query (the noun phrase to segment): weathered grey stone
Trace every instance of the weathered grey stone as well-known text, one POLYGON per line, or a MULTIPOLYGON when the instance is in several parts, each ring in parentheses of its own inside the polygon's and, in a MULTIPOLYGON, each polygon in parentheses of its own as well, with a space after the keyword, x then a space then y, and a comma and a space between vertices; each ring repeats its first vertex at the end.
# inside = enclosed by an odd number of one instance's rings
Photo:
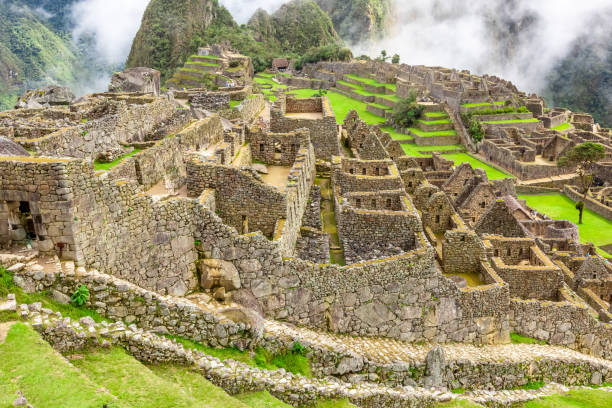
POLYGON ((377 327, 395 318, 394 314, 389 310, 387 306, 377 301, 373 301, 373 302, 363 305, 355 311, 356 316, 362 321, 370 326, 377 327))
POLYGON ((426 355, 426 376, 424 379, 424 383, 426 387, 441 387, 444 382, 444 372, 446 368, 446 362, 444 352, 441 346, 437 345, 426 355))
POLYGON ((201 275, 201 280, 200 284, 203 289, 212 289, 218 286, 222 287, 228 291, 239 289, 241 286, 240 276, 234 264, 230 262, 217 259, 205 259, 200 261, 198 265, 201 275))
POLYGON ((109 87, 109 92, 128 92, 151 93, 157 96, 160 91, 160 72, 151 68, 139 67, 125 69, 124 71, 115 73, 111 79, 109 87))

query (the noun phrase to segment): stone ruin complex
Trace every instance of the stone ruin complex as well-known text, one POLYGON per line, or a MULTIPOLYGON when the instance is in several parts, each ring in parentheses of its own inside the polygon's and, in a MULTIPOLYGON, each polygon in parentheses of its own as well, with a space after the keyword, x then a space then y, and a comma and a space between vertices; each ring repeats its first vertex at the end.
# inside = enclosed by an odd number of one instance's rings
MULTIPOLYGON (((531 209, 517 197, 517 188, 527 188, 510 179, 494 181, 467 163, 456 166, 436 152, 426 157, 408 157, 399 143, 377 126, 369 126, 352 110, 339 126, 327 96, 298 99, 282 95, 270 105, 247 83, 213 91, 196 88, 159 93, 154 72, 144 70, 119 75, 110 92, 92 94, 65 104, 0 112, 0 241, 2 262, 26 291, 48 290, 60 298, 70 296, 81 283, 90 287, 89 306, 108 318, 139 326, 150 339, 149 347, 134 340, 130 345, 147 359, 148 347, 163 349, 167 359, 195 361, 193 355, 152 333, 175 334, 214 346, 280 350, 298 341, 307 347, 315 377, 282 389, 263 371, 236 364, 231 384, 223 380, 223 369, 203 359, 205 376, 231 392, 245 388, 245 377, 295 406, 318 396, 347 397, 360 406, 426 406, 452 397, 423 387, 503 390, 542 380, 570 384, 598 384, 612 381, 612 266, 598 255, 592 245, 580 243, 577 226, 567 221, 556 221, 531 209), (540 350, 522 348, 521 361, 498 357, 498 353, 514 353, 510 332, 548 342, 540 350), (320 378, 334 376, 337 386, 332 393, 320 378), (492 359, 472 357, 486 349, 492 359), (360 384, 359 392, 351 393, 351 384, 360 384)), ((352 63, 320 63, 306 68, 307 75, 329 84, 351 73, 396 81, 398 97, 416 89, 432 111, 449 113, 460 140, 470 146, 458 118, 465 103, 492 103, 498 100, 524 100, 537 124, 521 128, 489 125, 479 152, 523 180, 566 174, 542 161, 555 161, 568 147, 587 139, 604 143, 611 159, 610 131, 593 124, 589 116, 556 109, 544 113, 541 102, 528 98, 506 80, 440 68, 356 62, 352 63), (569 120, 576 128, 565 135, 550 128, 569 120)), ((19 313, 26 319, 51 319, 45 330, 47 340, 72 335, 42 311, 21 304, 19 313)), ((594 189, 593 206, 610 207, 612 191, 608 185, 594 189)), ((610 182, 610 162, 601 165, 601 179, 610 182)), ((503 403, 505 397, 491 390, 488 402, 503 403)), ((564 187, 569 195, 577 194, 569 184, 564 187)), ((88 323, 90 331, 102 328, 88 323)))

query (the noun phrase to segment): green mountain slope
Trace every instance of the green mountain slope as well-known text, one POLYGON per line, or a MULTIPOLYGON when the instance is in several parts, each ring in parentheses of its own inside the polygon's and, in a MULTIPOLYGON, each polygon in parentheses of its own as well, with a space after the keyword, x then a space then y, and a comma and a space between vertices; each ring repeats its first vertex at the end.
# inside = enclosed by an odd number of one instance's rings
POLYGON ((71 43, 68 37, 57 33, 46 23, 45 19, 28 7, 15 1, 8 0, 0 4, 0 111, 9 107, 15 102, 16 97, 28 87, 33 87, 38 84, 59 82, 64 83, 75 81, 75 67, 79 62, 78 51, 71 43))
POLYGON ((392 14, 393 0, 316 0, 319 6, 328 13, 332 20, 336 30, 343 39, 349 43, 357 43, 365 40, 381 38, 389 31, 393 21, 392 14))
POLYGON ((135 38, 126 64, 128 67, 147 66, 160 70, 163 81, 167 80, 178 67, 182 66, 188 56, 194 53, 198 47, 218 43, 228 43, 244 55, 251 56, 256 70, 261 70, 269 66, 272 58, 283 55, 296 56, 313 47, 341 43, 341 39, 336 32, 330 19, 313 1, 295 0, 283 6, 271 16, 263 10, 257 11, 247 26, 239 26, 228 11, 215 0, 152 0, 145 12, 140 29, 135 38))

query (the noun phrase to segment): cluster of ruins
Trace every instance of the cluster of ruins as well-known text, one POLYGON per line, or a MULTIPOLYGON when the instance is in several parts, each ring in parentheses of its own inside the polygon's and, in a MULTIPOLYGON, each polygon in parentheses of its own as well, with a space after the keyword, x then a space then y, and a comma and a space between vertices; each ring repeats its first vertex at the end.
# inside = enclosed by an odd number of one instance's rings
MULTIPOLYGON (((489 180, 485 172, 466 163, 456 166, 437 153, 411 157, 380 127, 366 124, 354 110, 339 124, 327 97, 296 98, 280 94, 274 103, 267 103, 249 81, 213 91, 194 88, 159 93, 159 77, 149 74, 139 90, 128 77, 110 92, 92 94, 65 104, 0 112, 0 244, 4 252, 34 251, 41 259, 59 259, 131 282, 147 290, 178 297, 205 298, 210 302, 234 302, 261 313, 263 317, 318 330, 362 336, 382 336, 409 342, 509 343, 510 331, 606 358, 612 357, 612 266, 597 254, 595 246, 581 243, 576 224, 555 220, 528 207, 517 195, 517 179, 489 180)), ((612 132, 593 123, 592 117, 559 109, 545 110, 541 100, 523 94, 504 79, 448 69, 369 62, 336 63, 324 62, 304 67, 311 87, 330 87, 350 73, 396 84, 400 99, 416 89, 428 111, 448 116, 457 135, 438 144, 472 144, 459 116, 477 107, 495 109, 497 101, 510 101, 529 110, 520 117, 538 121, 486 124, 486 137, 478 146, 482 156, 522 180, 547 179, 536 186, 562 188, 568 195, 579 194, 571 184, 573 171, 556 167, 557 158, 577 143, 594 140, 606 146, 607 158, 598 168, 599 187, 593 188, 590 206, 612 218, 612 132), (565 187, 548 178, 567 174, 565 187), (573 125, 570 131, 552 130, 564 122, 573 125)), ((502 121, 517 114, 495 114, 488 122, 502 121)), ((232 55, 241 64, 248 70, 251 63, 232 55)), ((277 69, 291 68, 279 59, 277 69)))

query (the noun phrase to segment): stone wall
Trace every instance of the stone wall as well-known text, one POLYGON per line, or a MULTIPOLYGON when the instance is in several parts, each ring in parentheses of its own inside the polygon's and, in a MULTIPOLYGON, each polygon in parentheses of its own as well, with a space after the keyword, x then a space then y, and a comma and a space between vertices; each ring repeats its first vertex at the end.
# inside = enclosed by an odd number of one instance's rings
POLYGON ((589 196, 585 199, 575 186, 566 185, 562 188, 565 195, 575 202, 582 201, 585 203, 585 207, 591 210, 605 218, 612 221, 612 207, 605 205, 589 196))
POLYGON ((134 142, 144 142, 147 134, 154 130, 157 124, 171 117, 175 113, 174 101, 166 98, 156 98, 151 101, 145 100, 130 104, 123 100, 108 103, 116 105, 112 108, 113 113, 72 127, 68 127, 35 139, 21 139, 19 143, 43 155, 59 157, 72 157, 96 159, 102 157, 113 159, 122 154, 122 145, 134 142))
POLYGON ((329 101, 327 97, 302 99, 287 98, 281 94, 271 109, 271 114, 270 131, 280 133, 287 133, 302 128, 307 128, 310 130, 311 140, 315 150, 316 157, 321 159, 330 160, 332 155, 338 155, 340 150, 338 135, 338 129, 335 117, 329 101), (285 116, 286 113, 318 113, 322 113, 323 117, 314 119, 298 118, 293 118, 285 116))
POLYGON ((222 320, 217 316, 204 310, 185 298, 174 298, 143 289, 127 281, 93 271, 70 271, 62 273, 26 270, 15 273, 15 282, 27 292, 51 291, 57 297, 69 298, 80 285, 85 285, 89 290, 90 295, 85 306, 112 320, 122 321, 128 324, 136 324, 141 328, 163 334, 173 334, 214 347, 236 347, 242 350, 258 344, 262 334, 244 323, 235 323, 227 318, 222 320))
POLYGON ((513 331, 519 334, 545 341, 549 344, 566 346, 587 354, 608 359, 612 358, 612 328, 609 324, 598 321, 595 317, 590 314, 588 306, 576 296, 570 294, 571 290, 565 286, 560 292, 565 293, 565 300, 560 302, 544 302, 533 300, 512 299, 510 305, 510 320, 513 331))
POLYGON ((191 106, 195 108, 203 109, 214 112, 230 108, 230 97, 229 93, 225 92, 205 92, 200 93, 196 93, 189 95, 189 101, 191 106))
POLYGON ((259 231, 272 238, 277 220, 286 218, 287 204, 287 196, 272 186, 265 184, 257 172, 247 167, 239 168, 229 166, 199 161, 196 157, 187 162, 187 184, 188 192, 191 197, 197 197, 206 189, 215 189, 216 210, 225 223, 244 233, 252 231, 259 231))
POLYGON ((272 133, 266 132, 258 128, 257 131, 248 131, 247 139, 250 144, 253 158, 268 164, 287 166, 293 165, 300 146, 310 143, 310 133, 308 129, 299 129, 295 131, 287 133, 272 133))
POLYGON ((296 254, 297 258, 309 261, 318 264, 330 264, 330 253, 329 234, 317 229, 309 227, 302 227, 296 243, 296 254))

